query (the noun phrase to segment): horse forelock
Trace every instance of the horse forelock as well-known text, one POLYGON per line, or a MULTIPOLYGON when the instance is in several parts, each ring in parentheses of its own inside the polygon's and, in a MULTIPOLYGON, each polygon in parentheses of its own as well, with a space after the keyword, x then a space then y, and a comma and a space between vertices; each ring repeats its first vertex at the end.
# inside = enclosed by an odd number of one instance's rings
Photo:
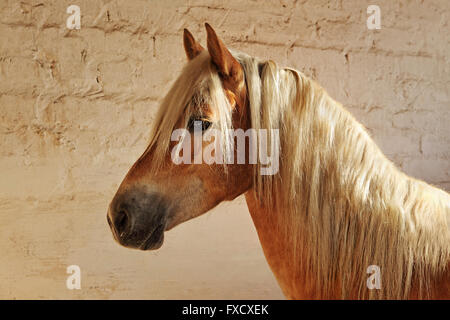
POLYGON ((229 139, 226 128, 232 128, 231 117, 231 109, 222 87, 220 78, 216 69, 212 66, 211 59, 207 51, 204 51, 185 65, 180 75, 175 81, 159 107, 150 136, 150 141, 149 145, 141 158, 147 155, 150 150, 154 148, 154 155, 152 167, 153 170, 158 170, 164 162, 166 156, 169 152, 169 145, 172 132, 178 128, 186 128, 189 120, 195 111, 195 106, 201 104, 208 105, 214 117, 215 128, 222 132, 222 144, 224 149, 228 148, 229 144, 229 139))

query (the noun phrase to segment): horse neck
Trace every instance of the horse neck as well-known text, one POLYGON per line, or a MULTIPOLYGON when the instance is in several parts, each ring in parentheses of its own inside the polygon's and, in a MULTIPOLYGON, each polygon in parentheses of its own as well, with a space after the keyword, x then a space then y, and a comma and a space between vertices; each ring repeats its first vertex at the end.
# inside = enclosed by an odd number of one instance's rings
MULTIPOLYGON (((432 261, 422 269, 436 270, 447 262, 436 257, 444 253, 448 258, 448 230, 437 225, 446 223, 438 214, 432 224, 445 236, 435 235, 423 227, 428 224, 420 216, 419 206, 423 205, 424 200, 423 193, 434 193, 428 185, 414 180, 401 173, 381 152, 359 123, 338 104, 325 95, 314 103, 299 106, 284 117, 287 121, 282 138, 282 154, 287 152, 280 169, 280 179, 274 181, 277 185, 273 190, 274 206, 268 207, 256 200, 251 192, 245 196, 268 261, 277 277, 288 296, 297 297, 345 298, 376 297, 402 298, 406 295, 412 287, 427 287, 412 272, 412 264, 418 270, 417 261, 432 261), (367 275, 365 271, 370 265, 377 265, 384 270, 383 281, 390 284, 382 290, 368 291, 366 287, 367 275), (428 243, 418 244, 418 236, 426 232, 428 243), (429 244, 434 248, 432 253, 422 254, 429 244)), ((430 206, 439 211, 438 205, 432 200, 430 206)))

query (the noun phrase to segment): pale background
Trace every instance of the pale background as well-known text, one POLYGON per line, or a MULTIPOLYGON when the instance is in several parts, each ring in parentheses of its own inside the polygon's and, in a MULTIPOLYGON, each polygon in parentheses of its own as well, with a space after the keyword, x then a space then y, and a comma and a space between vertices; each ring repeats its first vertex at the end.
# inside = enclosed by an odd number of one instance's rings
POLYGON ((221 206, 206 215, 182 225, 167 233, 165 243, 158 252, 142 252, 121 248, 113 240, 105 219, 108 204, 128 169, 145 148, 152 120, 159 103, 185 62, 181 33, 185 27, 204 43, 205 37, 204 22, 210 22, 229 47, 301 70, 322 84, 332 97, 341 102, 365 125, 387 156, 409 174, 450 191, 450 32, 450 4, 449 0, 433 1, 337 1, 312 0, 308 1, 137 1, 56 1, 0 1, 0 298, 62 298, 67 299, 150 298, 283 298, 264 258, 243 198, 221 206), (66 267, 72 264, 80 265, 82 273, 82 290, 66 290, 66 267), (72 4, 80 5, 82 15, 81 30, 71 31, 66 30, 67 7, 72 4), (370 3, 381 7, 382 30, 368 30, 366 9, 370 3))

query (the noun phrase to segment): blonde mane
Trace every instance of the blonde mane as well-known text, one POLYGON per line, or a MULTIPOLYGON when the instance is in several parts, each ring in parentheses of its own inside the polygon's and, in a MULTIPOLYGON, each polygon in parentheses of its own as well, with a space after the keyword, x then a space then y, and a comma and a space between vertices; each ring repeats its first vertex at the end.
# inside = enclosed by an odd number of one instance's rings
MULTIPOLYGON (((249 99, 252 129, 279 129, 280 172, 274 176, 261 176, 256 164, 254 178, 254 193, 263 206, 273 209, 279 224, 286 227, 280 232, 291 245, 295 265, 305 282, 298 284, 308 288, 315 298, 328 298, 336 296, 336 287, 341 297, 406 299, 412 291, 417 292, 417 298, 426 297, 434 279, 445 272, 450 260, 450 196, 445 192, 408 176, 399 171, 382 153, 359 123, 318 85, 299 71, 280 67, 273 61, 262 62, 243 53, 232 52, 244 68, 249 99), (382 286, 381 290, 366 290, 367 268, 370 264, 380 266, 382 286)), ((206 51, 188 64, 166 97, 155 120, 156 125, 149 148, 157 148, 156 169, 168 150, 171 133, 181 119, 185 125, 190 115, 187 106, 195 94, 202 92, 217 116, 214 126, 224 131, 224 149, 229 144, 225 129, 231 127, 230 109, 222 90, 219 76, 211 65, 209 56, 206 51)))

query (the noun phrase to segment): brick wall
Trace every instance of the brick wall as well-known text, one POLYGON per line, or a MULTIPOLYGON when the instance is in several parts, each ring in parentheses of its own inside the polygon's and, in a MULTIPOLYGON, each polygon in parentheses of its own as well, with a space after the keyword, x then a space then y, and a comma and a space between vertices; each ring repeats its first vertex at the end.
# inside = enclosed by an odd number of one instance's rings
POLYGON ((407 173, 450 190, 450 90, 449 33, 450 3, 446 1, 376 1, 381 9, 382 30, 368 30, 366 25, 368 1, 315 1, 286 1, 189 1, 77 1, 82 13, 81 30, 66 29, 67 7, 75 1, 1 1, 0 6, 0 105, 1 133, 0 164, 3 174, 0 184, 0 194, 7 197, 41 197, 80 192, 109 192, 114 189, 129 166, 145 147, 152 118, 161 99, 185 62, 181 33, 185 26, 201 41, 205 40, 204 22, 209 20, 229 47, 297 68, 319 81, 333 97, 344 104, 369 130, 384 152, 407 173))
MULTIPOLYGON (((5 215, 2 224, 11 226, 1 234, 4 255, 11 265, 0 264, 2 283, 1 297, 71 297, 60 283, 47 282, 56 272, 65 283, 65 264, 83 261, 94 271, 100 268, 107 276, 97 274, 88 290, 88 297, 129 297, 131 286, 139 287, 147 296, 168 297, 196 297, 191 291, 181 291, 171 280, 177 272, 167 267, 173 261, 162 253, 158 276, 169 281, 149 284, 147 271, 137 267, 145 265, 141 256, 116 249, 105 226, 106 206, 128 169, 146 147, 149 130, 159 102, 186 61, 182 44, 182 31, 186 26, 203 44, 205 40, 204 21, 210 22, 229 47, 299 69, 319 82, 334 98, 342 103, 365 125, 386 155, 407 173, 450 191, 450 35, 449 31, 450 5, 449 0, 405 1, 378 0, 242 1, 166 1, 21 0, 0 0, 0 209, 18 216, 5 215), (67 7, 73 3, 81 7, 81 30, 66 29, 67 7), (369 4, 377 4, 381 9, 381 30, 368 30, 366 9, 369 4), (115 267, 112 271, 76 248, 88 249, 115 267), (93 214, 84 220, 82 210, 89 211, 95 204, 102 217, 94 222, 93 214), (34 292, 25 281, 24 275, 36 275, 34 292), (51 219, 55 223, 44 233, 45 219, 51 219), (153 288, 174 288, 165 295, 153 288), (126 284, 118 274, 128 274, 126 284), (32 208, 21 211, 24 202, 32 208), (38 290, 45 285, 46 295, 38 290)), ((259 296, 238 287, 259 288, 256 284, 265 282, 270 271, 255 268, 253 264, 263 265, 262 256, 251 260, 245 244, 237 237, 239 243, 216 244, 228 248, 222 260, 201 259, 189 269, 199 271, 211 262, 221 271, 225 268, 232 273, 246 260, 247 277, 241 281, 211 276, 204 297, 280 297, 273 281, 269 289, 258 289, 259 296), (241 261, 225 267, 231 256, 241 261)), ((212 243, 208 230, 214 222, 198 227, 180 227, 180 246, 192 240, 193 230, 212 243)), ((177 261, 192 261, 179 248, 175 254, 177 261)), ((254 248, 258 244, 252 230, 248 237, 254 248)), ((222 220, 217 220, 217 234, 226 227, 222 220)), ((193 279, 188 271, 176 283, 193 279)), ((194 256, 210 257, 193 252, 191 241, 187 250, 194 256)), ((245 204, 237 206, 245 211, 245 204)))

